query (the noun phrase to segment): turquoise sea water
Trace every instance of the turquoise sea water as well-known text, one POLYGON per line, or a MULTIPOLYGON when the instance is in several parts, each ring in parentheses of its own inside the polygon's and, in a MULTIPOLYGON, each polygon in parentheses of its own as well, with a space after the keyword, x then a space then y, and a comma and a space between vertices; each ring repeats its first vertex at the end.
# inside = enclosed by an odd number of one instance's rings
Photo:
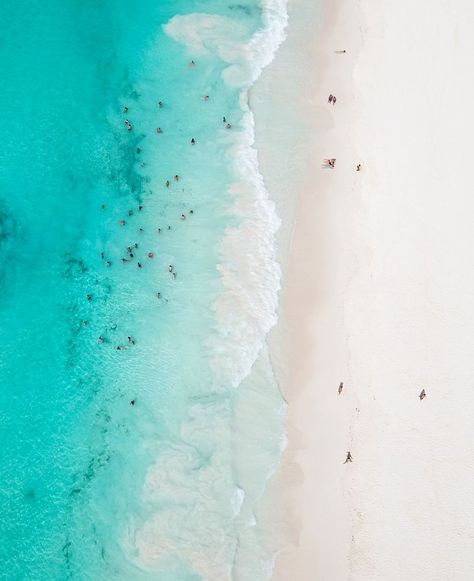
MULTIPOLYGON (((145 0, 134 4, 120 0, 3 0, 0 27, 1 86, 0 163, 0 344, 0 580, 136 580, 183 581, 267 578, 271 559, 253 513, 280 452, 282 404, 263 348, 266 333, 274 321, 279 275, 272 248, 277 221, 263 188, 250 147, 252 129, 244 93, 279 41, 270 39, 268 15, 256 0, 243 0, 233 6, 218 0, 145 0)), ((274 27, 281 37, 284 18, 277 3, 273 11, 274 27)))

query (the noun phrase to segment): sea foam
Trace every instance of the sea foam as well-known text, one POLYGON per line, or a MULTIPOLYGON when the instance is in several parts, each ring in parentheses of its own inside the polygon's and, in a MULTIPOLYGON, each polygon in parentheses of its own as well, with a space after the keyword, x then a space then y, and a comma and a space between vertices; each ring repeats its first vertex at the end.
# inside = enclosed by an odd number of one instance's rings
POLYGON ((275 236, 280 222, 259 170, 255 139, 254 118, 249 106, 248 91, 284 39, 287 21, 286 0, 266 0, 263 4, 263 27, 252 34, 243 23, 221 15, 197 13, 174 16, 163 28, 170 37, 187 47, 190 55, 212 55, 227 64, 221 75, 226 85, 239 90, 240 124, 234 127, 227 143, 227 159, 233 175, 229 190, 229 221, 220 248, 220 261, 217 267, 223 288, 213 305, 217 323, 208 338, 212 372, 209 397, 197 402, 189 409, 187 421, 182 425, 179 440, 161 450, 155 463, 148 471, 145 487, 145 501, 153 508, 152 515, 133 527, 133 539, 124 537, 123 544, 131 559, 141 567, 154 570, 175 558, 207 581, 243 580, 256 581, 268 579, 271 569, 271 556, 254 547, 256 526, 255 508, 281 452, 284 410, 264 347, 267 334, 276 321, 281 269, 276 259, 275 236), (232 388, 238 388, 247 398, 246 404, 234 408, 232 388), (267 439, 261 450, 249 450, 253 435, 267 439), (261 372, 253 379, 252 369, 260 355, 261 372), (249 413, 258 413, 257 423, 252 427, 249 413), (237 451, 243 440, 249 453, 237 451))

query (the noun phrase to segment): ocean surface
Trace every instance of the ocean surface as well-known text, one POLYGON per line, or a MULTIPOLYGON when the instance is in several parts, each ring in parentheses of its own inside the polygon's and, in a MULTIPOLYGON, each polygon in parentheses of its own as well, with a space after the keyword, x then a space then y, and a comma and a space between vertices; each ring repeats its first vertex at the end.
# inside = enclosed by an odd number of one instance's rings
POLYGON ((247 92, 284 38, 286 22, 285 0, 240 0, 237 5, 217 0, 41 0, 3 0, 0 25, 1 91, 0 166, 0 579, 34 581, 67 580, 262 581, 271 575, 272 557, 258 513, 267 480, 277 465, 282 450, 285 409, 269 361, 264 337, 275 322, 280 276, 274 248, 278 219, 259 172, 253 142, 253 117, 247 106, 247 92))

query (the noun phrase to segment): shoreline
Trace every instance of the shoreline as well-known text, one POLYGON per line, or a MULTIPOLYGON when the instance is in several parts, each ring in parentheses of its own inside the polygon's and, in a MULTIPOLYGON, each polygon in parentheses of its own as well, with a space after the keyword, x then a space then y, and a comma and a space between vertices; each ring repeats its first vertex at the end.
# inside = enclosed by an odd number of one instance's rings
POLYGON ((279 550, 272 579, 276 581, 414 581, 468 581, 474 566, 474 507, 468 501, 474 481, 474 414, 469 386, 474 380, 469 354, 473 352, 474 309, 469 298, 474 291, 472 230, 469 217, 473 209, 468 140, 474 121, 469 105, 474 89, 466 75, 474 49, 467 23, 474 7, 464 0, 457 10, 438 0, 431 6, 429 19, 421 1, 409 7, 385 1, 376 8, 367 1, 325 4, 321 13, 304 0, 289 0, 289 36, 251 93, 261 174, 284 222, 277 239, 283 272, 278 325, 269 336, 272 363, 288 406, 288 444, 279 470, 268 486, 276 508, 269 529, 278 528, 279 550), (320 169, 323 158, 336 157, 335 170, 320 169), (336 107, 326 105, 329 92, 338 96, 336 107), (354 462, 344 466, 346 451, 351 451, 354 462), (427 400, 417 399, 422 388, 427 388, 427 400), (456 164, 445 163, 455 150, 456 164), (336 391, 341 380, 345 384, 341 395, 336 391), (333 53, 336 49, 346 49, 344 56, 333 53), (356 163, 362 163, 362 172, 355 172, 356 163), (462 100, 450 95, 449 85, 462 100))

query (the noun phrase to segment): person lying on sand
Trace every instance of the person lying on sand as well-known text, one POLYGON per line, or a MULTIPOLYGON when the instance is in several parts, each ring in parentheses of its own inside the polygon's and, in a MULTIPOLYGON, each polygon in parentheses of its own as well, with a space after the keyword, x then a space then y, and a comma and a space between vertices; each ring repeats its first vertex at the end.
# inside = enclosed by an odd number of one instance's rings
POLYGON ((343 387, 344 386, 343 382, 340 382, 338 389, 338 394, 340 395, 342 393, 343 387))
POLYGON ((425 389, 422 389, 422 390, 419 395, 419 398, 421 402, 426 396, 426 393, 425 389))

